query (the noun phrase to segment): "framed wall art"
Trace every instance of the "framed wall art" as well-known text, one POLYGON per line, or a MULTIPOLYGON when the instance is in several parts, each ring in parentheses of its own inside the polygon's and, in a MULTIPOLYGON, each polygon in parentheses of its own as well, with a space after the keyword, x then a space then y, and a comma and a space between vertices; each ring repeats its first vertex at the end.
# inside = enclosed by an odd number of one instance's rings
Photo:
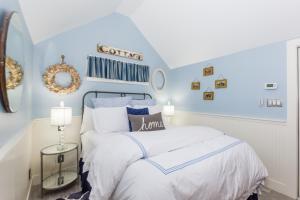
POLYGON ((200 82, 199 81, 195 81, 191 83, 191 90, 200 90, 200 82))
POLYGON ((214 74, 214 67, 212 66, 208 66, 210 67, 205 67, 203 70, 203 76, 210 76, 214 74))
POLYGON ((223 88, 227 88, 227 79, 218 79, 220 80, 215 80, 215 88, 218 89, 223 88))
POLYGON ((203 92, 203 100, 211 100, 209 101, 214 100, 214 92, 212 91, 208 92, 203 92))

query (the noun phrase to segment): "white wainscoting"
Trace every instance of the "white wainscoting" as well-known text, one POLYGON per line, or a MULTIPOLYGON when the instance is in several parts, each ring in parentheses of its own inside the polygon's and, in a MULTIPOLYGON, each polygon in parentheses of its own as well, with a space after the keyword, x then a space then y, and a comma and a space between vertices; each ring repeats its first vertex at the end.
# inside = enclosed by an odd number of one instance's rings
POLYGON ((31 160, 31 124, 19 132, 9 141, 2 147, 0 149, 0 189, 1 199, 6 200, 23 200, 28 199, 30 192, 31 185, 31 181, 28 174, 30 168, 31 160))
MULTIPOLYGON (((266 186, 270 188, 293 198, 297 198, 297 140, 290 136, 295 134, 294 133, 293 127, 289 126, 287 122, 278 120, 260 119, 239 117, 233 116, 215 115, 203 113, 197 113, 180 111, 176 111, 176 114, 172 121, 175 125, 184 125, 189 124, 210 126, 222 130, 227 134, 245 140, 253 147, 268 169, 269 175, 266 186)), ((33 185, 40 184, 40 149, 48 145, 57 143, 58 137, 56 127, 50 126, 50 118, 34 119, 32 126, 32 161, 33 185)), ((81 121, 81 117, 77 116, 73 118, 72 125, 66 127, 65 136, 67 142, 80 142, 80 136, 79 132, 81 121)), ((54 170, 53 165, 51 165, 45 170, 50 172, 54 170)))
POLYGON ((267 168, 269 173, 269 176, 266 182, 266 186, 272 189, 291 197, 295 199, 297 198, 297 150, 296 139, 290 136, 295 134, 291 130, 286 122, 282 121, 241 117, 209 114, 203 113, 197 113, 180 111, 176 111, 176 115, 172 120, 173 124, 178 125, 184 125, 188 124, 193 125, 201 125, 213 127, 223 131, 228 135, 239 138, 248 142, 252 146, 267 168))
MULTIPOLYGON (((51 145, 58 143, 59 136, 57 131, 57 127, 50 125, 50 118, 40 118, 32 120, 32 160, 31 164, 33 177, 33 185, 37 185, 40 184, 40 150, 45 147, 51 145)), ((74 116, 72 120, 72 125, 66 126, 65 131, 65 142, 76 143, 80 145, 80 132, 79 134, 81 123, 81 116, 74 116)), ((45 160, 44 172, 46 175, 49 174, 54 173, 57 169, 56 157, 50 157, 50 160, 45 160)), ((65 163, 74 161, 75 157, 71 157, 65 156, 65 163)))

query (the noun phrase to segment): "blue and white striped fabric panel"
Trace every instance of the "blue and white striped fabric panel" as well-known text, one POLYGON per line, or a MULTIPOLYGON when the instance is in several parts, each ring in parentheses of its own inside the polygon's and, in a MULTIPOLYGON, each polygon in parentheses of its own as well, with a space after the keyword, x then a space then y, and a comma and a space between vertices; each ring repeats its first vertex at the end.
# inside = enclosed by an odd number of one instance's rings
POLYGON ((127 63, 110 59, 92 56, 88 56, 88 67, 87 76, 89 77, 93 77, 109 79, 128 81, 141 82, 149 82, 149 78, 150 74, 149 66, 144 65, 140 65, 132 63, 127 63))

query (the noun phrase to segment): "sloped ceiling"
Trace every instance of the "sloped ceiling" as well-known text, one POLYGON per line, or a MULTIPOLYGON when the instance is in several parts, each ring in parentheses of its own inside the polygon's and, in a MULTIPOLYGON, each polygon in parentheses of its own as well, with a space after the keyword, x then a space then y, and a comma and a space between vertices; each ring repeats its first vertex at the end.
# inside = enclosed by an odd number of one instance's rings
POLYGON ((21 6, 34 41, 37 42, 59 33, 101 17, 116 12, 129 16, 143 34, 165 61, 169 67, 174 68, 229 54, 243 50, 253 48, 275 42, 294 38, 300 36, 300 1, 296 0, 177 0, 41 0, 20 0, 21 6))
POLYGON ((129 14, 135 11, 136 8, 140 5, 143 0, 19 0, 20 5, 26 22, 28 26, 34 43, 37 43, 41 41, 49 38, 63 32, 71 29, 88 23, 92 21, 111 14, 119 9, 121 12, 129 14))
POLYGON ((100 18, 110 14, 115 11, 119 4, 120 4, 121 0, 19 0, 22 11, 24 15, 25 20, 29 28, 34 43, 36 43, 55 35, 62 32, 69 30, 73 28, 87 23, 98 18, 100 18))

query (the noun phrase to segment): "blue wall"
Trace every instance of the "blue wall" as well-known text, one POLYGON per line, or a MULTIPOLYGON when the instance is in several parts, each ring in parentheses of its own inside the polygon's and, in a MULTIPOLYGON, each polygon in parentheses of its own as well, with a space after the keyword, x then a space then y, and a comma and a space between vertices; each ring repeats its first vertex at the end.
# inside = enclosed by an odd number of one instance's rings
MULTIPOLYGON (((28 31, 27 31, 26 35, 25 50, 26 54, 25 55, 25 66, 23 66, 24 74, 24 88, 22 98, 23 98, 21 108, 17 113, 10 114, 3 111, 2 106, 0 106, 0 147, 12 137, 20 130, 25 127, 30 123, 31 119, 31 87, 32 73, 33 47, 28 31)), ((0 9, 0 23, 2 23, 3 16, 5 11, 11 11, 13 10, 20 11, 19 5, 17 0, 1 0, 0 9)))
MULTIPOLYGON (((146 40, 129 18, 119 14, 113 14, 88 24, 64 33, 50 39, 37 44, 34 49, 34 64, 33 99, 33 118, 45 117, 49 117, 50 107, 59 105, 59 100, 64 100, 66 105, 73 107, 73 115, 80 115, 81 100, 84 93, 89 90, 129 91, 136 92, 148 92, 152 93, 150 86, 119 84, 92 82, 85 80, 85 76, 87 64, 87 55, 94 55, 130 62, 135 62, 148 65, 153 69, 157 67, 163 68, 167 71, 166 65, 157 53, 146 40), (60 62, 60 55, 65 54, 67 63, 74 66, 80 74, 83 82, 80 88, 77 92, 67 95, 60 95, 50 92, 44 85, 42 81, 42 75, 48 66, 60 62), (140 52, 144 53, 144 61, 140 62, 128 59, 124 59, 119 57, 113 57, 103 54, 96 53, 96 48, 97 42, 119 48, 140 52)), ((166 97, 159 97, 160 99, 166 99, 166 97)))
POLYGON ((252 117, 279 119, 286 119, 286 98, 287 94, 286 89, 286 42, 281 42, 254 49, 244 51, 227 56, 214 59, 207 61, 185 66, 181 68, 175 69, 170 71, 170 83, 171 87, 169 91, 172 95, 172 99, 178 110, 190 111, 217 114, 234 115, 252 117), (272 98, 283 100, 283 108, 268 108, 259 106, 259 102, 260 98, 272 98), (214 89, 214 80, 218 78, 221 74, 228 79, 228 89, 214 89), (209 87, 215 91, 215 101, 204 101, 202 97, 204 91, 209 87), (209 64, 214 65, 215 74, 212 76, 202 77, 202 69, 209 64), (278 82, 278 90, 264 90, 264 82, 278 82), (195 78, 201 81, 201 91, 191 91, 191 83, 195 78))
MULTIPOLYGON (((33 47, 28 35, 26 48, 27 50, 25 72, 25 86, 21 110, 14 114, 6 114, 0 108, 0 146, 4 143, 18 131, 28 124, 32 118, 49 117, 50 107, 58 105, 60 100, 64 100, 67 106, 73 106, 74 114, 79 116, 82 96, 87 90, 99 90, 145 92, 153 93, 150 86, 133 85, 91 82, 85 80, 87 55, 96 55, 129 62, 135 62, 151 66, 152 70, 157 67, 165 68, 168 78, 168 94, 172 95, 172 99, 178 110, 183 110, 210 113, 279 119, 286 119, 286 43, 284 42, 274 44, 199 63, 172 70, 168 70, 165 63, 132 22, 129 18, 118 14, 114 14, 64 33, 42 42, 33 47), (78 91, 69 95, 58 95, 49 91, 43 86, 42 75, 48 66, 59 62, 61 53, 66 55, 66 62, 74 66, 81 73, 82 85, 78 91), (103 44, 144 53, 145 60, 142 62, 96 53, 96 43, 103 44), (203 93, 208 87, 213 88, 215 79, 221 74, 229 80, 228 88, 215 90, 215 100, 211 102, 201 100, 203 93), (267 108, 259 106, 259 98, 280 98, 283 102, 283 108, 267 108), (209 64, 215 65, 215 75, 210 77, 202 77, 202 69, 209 64), (192 91, 189 86, 194 79, 201 80, 201 91, 192 91), (265 91, 264 82, 277 82, 279 87, 274 91, 265 91), (33 105, 31 109, 31 100, 33 105)), ((0 8, 0 18, 2 18, 4 10, 20 10, 17 0, 2 0, 0 8)), ((164 101, 168 98, 167 94, 157 95, 158 100, 164 101)))

